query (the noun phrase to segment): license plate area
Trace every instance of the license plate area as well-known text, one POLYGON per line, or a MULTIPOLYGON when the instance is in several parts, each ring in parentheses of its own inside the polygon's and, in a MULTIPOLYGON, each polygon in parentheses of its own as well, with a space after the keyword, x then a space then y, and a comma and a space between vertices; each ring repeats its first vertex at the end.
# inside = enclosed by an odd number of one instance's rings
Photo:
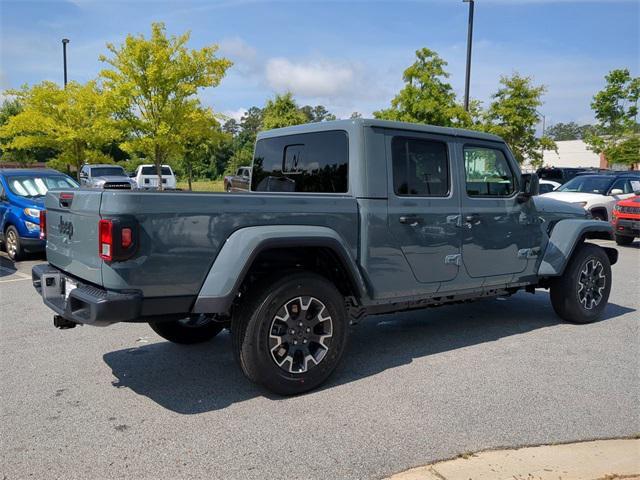
POLYGON ((41 278, 41 286, 43 298, 54 301, 67 301, 70 293, 79 285, 74 281, 66 277, 59 273, 44 273, 41 278))

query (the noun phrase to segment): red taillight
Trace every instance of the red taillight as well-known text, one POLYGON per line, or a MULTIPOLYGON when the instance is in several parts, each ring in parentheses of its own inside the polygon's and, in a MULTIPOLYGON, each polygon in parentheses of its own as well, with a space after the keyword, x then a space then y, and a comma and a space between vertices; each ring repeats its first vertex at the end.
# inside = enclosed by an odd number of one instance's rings
POLYGON ((127 249, 131 246, 133 242, 132 235, 132 229, 128 227, 126 227, 121 229, 121 247, 126 250, 127 249))
POLYGON ((46 210, 41 210, 39 214, 40 226, 40 230, 39 237, 42 241, 46 239, 46 210))
POLYGON ((111 220, 107 220, 101 219, 99 222, 98 234, 99 238, 99 255, 101 259, 108 261, 112 261, 113 247, 113 225, 111 220))

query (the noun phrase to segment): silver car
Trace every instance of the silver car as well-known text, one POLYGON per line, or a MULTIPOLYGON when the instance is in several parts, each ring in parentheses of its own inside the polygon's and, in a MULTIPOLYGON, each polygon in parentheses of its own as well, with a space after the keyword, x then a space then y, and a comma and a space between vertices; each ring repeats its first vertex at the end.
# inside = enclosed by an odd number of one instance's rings
POLYGON ((79 176, 81 186, 94 188, 105 189, 131 190, 137 187, 136 182, 128 176, 124 169, 120 166, 115 165, 97 164, 93 165, 85 164, 81 169, 79 176))

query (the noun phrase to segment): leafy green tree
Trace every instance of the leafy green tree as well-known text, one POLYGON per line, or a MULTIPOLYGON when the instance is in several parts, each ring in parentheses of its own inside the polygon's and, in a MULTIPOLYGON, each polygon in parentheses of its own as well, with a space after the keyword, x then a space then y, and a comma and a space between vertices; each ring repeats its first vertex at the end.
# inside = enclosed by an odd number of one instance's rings
POLYGON ((362 118, 362 114, 356 111, 355 111, 350 115, 350 119, 353 119, 362 118))
POLYGON ((336 120, 336 116, 332 114, 322 105, 317 105, 314 107, 307 105, 301 108, 302 112, 307 116, 307 122, 311 123, 315 123, 325 121, 329 121, 336 120))
MULTIPOLYGON (((128 35, 123 44, 117 47, 112 44, 106 44, 111 56, 100 56, 100 60, 111 66, 100 73, 112 108, 124 130, 130 133, 130 137, 122 146, 124 150, 132 152, 143 152, 154 162, 159 178, 161 174, 160 166, 171 156, 180 151, 183 141, 182 134, 190 117, 200 106, 196 96, 200 89, 217 86, 232 63, 228 59, 216 57, 218 45, 211 45, 194 51, 186 48, 191 34, 167 37, 164 24, 153 22, 150 37, 128 35)), ((162 189, 162 181, 157 182, 162 189)))
POLYGON ((95 81, 91 81, 85 84, 70 82, 64 90, 52 82, 45 81, 30 88, 26 86, 19 90, 9 91, 9 95, 14 95, 23 106, 23 110, 10 118, 0 129, 0 139, 4 149, 11 151, 26 151, 38 148, 46 148, 55 149, 59 154, 50 162, 50 166, 69 171, 73 168, 78 171, 83 163, 113 163, 113 159, 101 151, 102 147, 117 138, 119 133, 113 121, 110 117, 104 99, 95 81))
POLYGON ((280 95, 276 95, 274 99, 269 99, 266 104, 263 110, 263 116, 262 127, 266 130, 302 124, 307 123, 308 119, 306 115, 298 106, 295 101, 291 92, 280 95))
POLYGON ((181 155, 179 155, 181 165, 185 171, 188 181, 188 187, 191 192, 192 189, 192 183, 194 175, 194 166, 198 174, 202 174, 205 170, 212 153, 220 138, 223 134, 220 128, 220 126, 211 109, 203 108, 195 108, 188 116, 183 125, 183 129, 180 133, 184 149, 181 155))
POLYGON ((640 126, 638 122, 638 103, 640 96, 640 77, 632 77, 628 69, 618 69, 610 72, 606 76, 606 87, 594 96, 591 105, 598 123, 585 139, 595 153, 603 153, 610 163, 631 165, 640 162, 640 149, 638 148, 640 132, 640 126))
POLYGON ((516 73, 510 77, 503 76, 500 81, 501 87, 492 97, 492 101, 485 116, 485 123, 483 130, 496 134, 502 137, 510 147, 516 159, 521 163, 528 159, 533 166, 540 166, 542 162, 544 149, 555 149, 555 143, 548 137, 536 138, 536 125, 541 121, 537 110, 542 104, 541 97, 546 90, 545 86, 534 86, 531 78, 522 76, 516 73))
POLYGON ((547 136, 556 141, 577 140, 585 138, 585 137, 593 127, 590 125, 579 125, 575 122, 564 123, 560 122, 546 129, 544 133, 547 136))
POLYGON ((240 130, 240 126, 236 119, 231 118, 226 121, 223 126, 222 129, 224 132, 230 134, 230 135, 235 137, 239 132, 240 130))
POLYGON ((435 52, 426 47, 416 51, 416 61, 404 71, 403 76, 405 87, 392 99, 390 108, 374 112, 374 116, 380 119, 422 123, 441 126, 450 126, 461 127, 470 126, 472 122, 470 116, 457 101, 453 87, 447 81, 450 75, 445 70, 447 63, 435 52))

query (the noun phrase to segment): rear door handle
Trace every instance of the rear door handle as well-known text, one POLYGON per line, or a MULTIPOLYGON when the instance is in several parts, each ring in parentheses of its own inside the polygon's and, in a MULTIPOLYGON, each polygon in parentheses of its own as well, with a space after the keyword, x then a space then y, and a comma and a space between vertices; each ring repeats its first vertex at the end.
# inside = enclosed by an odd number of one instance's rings
POLYGON ((416 227, 421 221, 421 217, 420 217, 413 215, 408 215, 406 216, 400 216, 399 221, 401 223, 416 227))
POLYGON ((472 213, 474 214, 469 214, 465 216, 465 223, 469 225, 469 226, 474 225, 480 223, 480 215, 476 213, 472 213))

